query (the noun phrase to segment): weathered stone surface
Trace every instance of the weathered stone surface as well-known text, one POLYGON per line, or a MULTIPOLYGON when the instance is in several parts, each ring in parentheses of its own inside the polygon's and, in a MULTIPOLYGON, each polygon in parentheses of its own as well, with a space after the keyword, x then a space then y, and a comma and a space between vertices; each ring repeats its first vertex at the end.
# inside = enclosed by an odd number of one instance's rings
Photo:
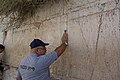
POLYGON ((10 65, 15 67, 12 67, 4 73, 4 80, 15 80, 15 74, 16 68, 23 57, 27 55, 30 49, 29 47, 29 43, 35 38, 39 38, 47 42, 51 42, 49 47, 47 47, 49 52, 53 50, 60 44, 60 40, 63 32, 66 27, 68 29, 69 39, 69 45, 67 49, 61 57, 50 67, 51 69, 51 75, 53 80, 57 79, 58 80, 119 80, 120 78, 120 70, 119 72, 120 65, 119 60, 120 62, 120 33, 119 20, 120 20, 119 16, 120 12, 117 6, 116 1, 118 0, 63 0, 60 1, 51 5, 49 4, 44 7, 38 11, 33 19, 28 20, 22 24, 22 27, 17 29, 12 29, 8 31, 4 41, 6 48, 5 62, 10 65))

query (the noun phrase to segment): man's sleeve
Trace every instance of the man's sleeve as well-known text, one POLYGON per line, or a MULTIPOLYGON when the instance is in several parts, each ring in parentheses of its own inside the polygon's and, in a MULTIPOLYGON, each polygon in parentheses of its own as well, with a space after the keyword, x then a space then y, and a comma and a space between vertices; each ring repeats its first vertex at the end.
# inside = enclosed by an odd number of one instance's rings
POLYGON ((47 54, 43 56, 43 63, 45 67, 46 65, 46 67, 51 65, 58 57, 56 52, 55 51, 51 51, 53 52, 47 53, 47 54))
POLYGON ((18 71, 20 70, 17 70, 16 75, 17 78, 21 78, 22 80, 20 72, 18 71))

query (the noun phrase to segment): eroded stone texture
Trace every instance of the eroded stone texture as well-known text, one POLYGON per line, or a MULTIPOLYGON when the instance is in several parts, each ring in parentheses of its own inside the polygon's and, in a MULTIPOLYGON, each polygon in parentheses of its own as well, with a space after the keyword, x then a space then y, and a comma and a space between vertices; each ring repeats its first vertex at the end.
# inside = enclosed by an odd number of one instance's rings
POLYGON ((51 4, 49 4, 45 6, 37 12, 34 18, 31 18, 22 24, 21 28, 16 29, 12 29, 8 31, 4 41, 6 48, 5 62, 14 67, 12 67, 4 73, 4 80, 15 80, 15 74, 16 68, 23 57, 27 55, 30 49, 29 47, 29 43, 35 38, 39 38, 47 42, 51 42, 49 47, 47 47, 49 52, 53 50, 60 44, 60 40, 63 32, 66 27, 68 29, 69 39, 69 45, 64 53, 50 68, 51 68, 51 72, 52 80, 56 80, 54 79, 61 80, 119 80, 120 78, 120 70, 119 72, 120 64, 120 54, 119 56, 120 50, 120 33, 119 20, 120 20, 119 16, 120 12, 117 6, 118 6, 116 0, 61 0, 61 1, 51 4))

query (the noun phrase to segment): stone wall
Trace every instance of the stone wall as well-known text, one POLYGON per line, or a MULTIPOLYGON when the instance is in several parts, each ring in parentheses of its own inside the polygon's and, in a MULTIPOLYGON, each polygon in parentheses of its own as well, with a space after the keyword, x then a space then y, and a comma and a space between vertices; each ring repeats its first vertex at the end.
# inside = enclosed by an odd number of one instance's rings
POLYGON ((69 39, 69 45, 67 49, 64 53, 51 67, 51 75, 53 79, 62 80, 119 80, 120 78, 120 46, 120 28, 119 23, 120 19, 119 16, 120 12, 119 8, 119 4, 117 0, 61 0, 57 2, 52 2, 39 9, 35 16, 33 18, 29 18, 26 22, 24 22, 20 28, 14 29, 10 29, 6 34, 5 38, 4 43, 6 47, 5 61, 6 63, 11 65, 12 67, 4 73, 4 80, 15 80, 15 76, 16 68, 21 60, 25 56, 29 53, 30 48, 29 47, 29 43, 35 38, 39 38, 45 41, 50 43, 50 46, 47 47, 49 52, 50 51, 54 50, 58 45, 59 47, 61 37, 64 30, 66 28, 68 29, 69 39))

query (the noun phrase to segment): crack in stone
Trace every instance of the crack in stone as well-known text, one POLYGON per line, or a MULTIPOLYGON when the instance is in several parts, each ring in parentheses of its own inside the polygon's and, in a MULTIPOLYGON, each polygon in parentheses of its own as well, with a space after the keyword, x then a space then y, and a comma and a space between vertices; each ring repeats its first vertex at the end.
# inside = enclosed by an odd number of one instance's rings
POLYGON ((93 75, 94 71, 94 67, 91 74, 90 80, 92 80, 93 75))
MULTIPOLYGON (((98 44, 100 34, 100 30, 102 25, 102 21, 103 15, 105 4, 102 4, 102 13, 100 15, 100 19, 98 29, 98 30, 97 34, 98 32, 96 44, 95 55, 95 61, 94 66, 95 66, 95 65, 97 61, 96 60, 97 60, 97 56, 98 44)), ((90 80, 92 80, 92 78, 94 74, 95 68, 94 70, 95 67, 93 67, 93 69, 91 75, 90 80)))
POLYGON ((119 0, 115 0, 116 4, 120 3, 119 2, 119 0))

